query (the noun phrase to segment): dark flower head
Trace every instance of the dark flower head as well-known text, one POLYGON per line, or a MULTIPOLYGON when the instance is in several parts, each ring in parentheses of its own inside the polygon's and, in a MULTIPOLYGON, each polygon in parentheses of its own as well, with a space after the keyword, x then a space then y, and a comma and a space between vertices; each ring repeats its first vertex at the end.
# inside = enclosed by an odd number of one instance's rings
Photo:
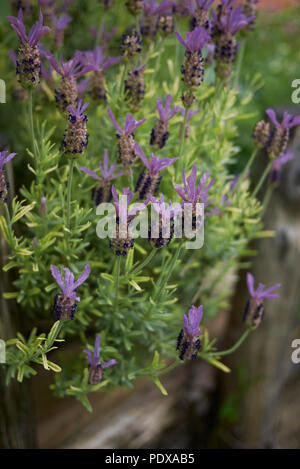
POLYGON ((4 152, 0 152, 0 203, 2 202, 7 203, 7 199, 8 193, 9 184, 6 180, 5 175, 3 169, 4 165, 14 158, 15 154, 17 153, 12 153, 8 155, 8 151, 2 151, 4 152))
POLYGON ((161 160, 152 153, 150 156, 150 161, 149 161, 144 153, 138 143, 135 143, 135 148, 134 148, 136 153, 141 159, 145 166, 148 170, 150 174, 157 174, 162 170, 174 163, 179 158, 177 157, 172 159, 166 158, 161 159, 161 160))
POLYGON ((122 176, 124 174, 122 170, 116 174, 112 174, 120 168, 120 167, 114 164, 114 162, 109 168, 109 158, 108 151, 105 149, 104 151, 103 164, 101 160, 99 163, 99 167, 101 172, 102 177, 100 177, 93 171, 85 167, 80 167, 80 170, 84 172, 96 180, 101 181, 104 179, 108 181, 110 181, 117 178, 122 176))
POLYGON ((87 355, 90 366, 90 384, 95 385, 102 381, 103 369, 118 364, 117 360, 112 359, 107 362, 100 362, 100 343, 101 339, 100 334, 97 334, 95 342, 93 355, 90 350, 86 349, 83 352, 87 355))
POLYGON ((192 15, 192 21, 191 23, 193 28, 197 27, 198 26, 204 26, 207 30, 210 26, 209 18, 209 14, 208 10, 211 5, 213 2, 213 0, 196 0, 196 4, 195 5, 194 0, 189 0, 189 4, 188 5, 189 11, 192 15))
POLYGON ((247 273, 247 283, 248 289, 250 296, 250 300, 248 300, 244 313, 244 320, 248 326, 253 327, 257 327, 261 322, 263 318, 264 314, 264 308, 263 303, 264 299, 270 299, 279 297, 279 293, 273 293, 275 289, 279 288, 282 284, 276 284, 266 290, 263 284, 259 283, 257 290, 254 289, 254 278, 251 273, 247 273))
POLYGON ((267 108, 266 113, 274 125, 283 129, 288 129, 300 124, 300 115, 296 117, 295 117, 287 112, 284 112, 282 122, 280 123, 278 122, 275 111, 272 109, 268 109, 267 108))
POLYGON ((200 52, 210 39, 210 33, 204 28, 200 26, 196 27, 192 32, 187 32, 186 35, 186 40, 183 39, 181 35, 177 32, 175 33, 177 38, 182 45, 189 51, 193 53, 194 52, 200 52))
POLYGON ((87 117, 84 112, 90 103, 84 103, 80 100, 75 108, 68 106, 67 109, 69 113, 68 122, 67 128, 64 136, 63 145, 67 156, 76 157, 83 153, 88 144, 88 138, 86 122, 87 122, 87 117))
POLYGON ((152 130, 151 135, 150 141, 150 145, 154 145, 155 147, 160 149, 164 147, 169 136, 168 128, 169 124, 169 120, 178 112, 180 111, 180 108, 174 105, 172 106, 172 95, 170 94, 166 96, 165 105, 164 109, 161 99, 157 97, 157 107, 159 114, 159 119, 152 130))
POLYGON ((203 316, 203 309, 202 305, 198 308, 193 305, 189 312, 188 318, 184 313, 184 329, 181 330, 177 340, 177 349, 180 353, 179 357, 181 360, 190 359, 195 359, 201 347, 201 343, 198 336, 202 334, 201 329, 200 331, 199 326, 203 316))
POLYGON ((214 0, 195 0, 196 3, 196 5, 194 4, 194 0, 189 0, 188 6, 190 13, 194 15, 197 11, 197 9, 203 9, 208 10, 209 8, 212 4, 214 0))
POLYGON ((120 135, 124 135, 128 136, 133 134, 135 130, 147 120, 148 119, 143 119, 139 121, 136 121, 131 113, 126 114, 125 124, 124 125, 124 129, 121 128, 116 120, 114 115, 110 107, 108 107, 108 112, 109 116, 118 132, 120 135))
POLYGON ((40 9, 39 15, 39 19, 31 29, 28 35, 26 33, 25 24, 24 26, 22 9, 19 9, 18 17, 14 17, 10 16, 6 18, 11 22, 11 26, 16 32, 22 44, 29 44, 32 48, 36 46, 43 35, 50 31, 50 28, 46 26, 43 26, 43 15, 40 9))

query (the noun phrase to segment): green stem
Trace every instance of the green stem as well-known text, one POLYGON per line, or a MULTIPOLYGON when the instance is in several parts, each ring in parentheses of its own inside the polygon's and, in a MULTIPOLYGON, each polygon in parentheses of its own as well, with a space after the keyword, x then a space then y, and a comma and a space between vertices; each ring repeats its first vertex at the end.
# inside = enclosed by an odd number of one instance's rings
POLYGON ((239 184, 241 184, 246 174, 250 168, 253 164, 256 157, 258 153, 258 149, 256 148, 255 148, 245 167, 240 176, 239 184))
POLYGON ((157 377, 163 374, 165 374, 171 371, 179 365, 183 363, 183 361, 176 359, 175 361, 166 368, 165 369, 158 372, 154 375, 157 377))
MULTIPOLYGON (((188 114, 188 108, 185 108, 185 113, 181 131, 180 143, 179 150, 179 156, 178 167, 179 179, 184 167, 184 160, 182 156, 184 147, 185 137, 186 126, 187 122, 188 114)), ((178 179, 178 175, 177 173, 177 177, 178 179)))
POLYGON ((154 299, 155 302, 158 303, 162 294, 163 290, 167 284, 176 264, 177 260, 178 260, 183 243, 180 243, 178 246, 173 258, 168 269, 168 272, 164 279, 162 277, 160 282, 158 282, 158 286, 159 288, 157 293, 155 294, 154 299))
POLYGON ((36 146, 35 135, 33 117, 33 90, 29 88, 28 95, 28 104, 29 124, 31 140, 31 149, 34 156, 34 166, 37 170, 38 166, 38 159, 37 161, 38 156, 36 151, 36 146))
POLYGON ((242 66, 243 59, 244 57, 246 41, 244 40, 242 43, 240 50, 239 49, 238 59, 235 77, 234 84, 234 88, 237 88, 239 83, 241 70, 242 66))
POLYGON ((150 263, 157 251, 157 248, 154 247, 144 261, 136 268, 130 272, 130 275, 135 275, 142 270, 150 263))
POLYGON ((263 216, 267 209, 271 198, 271 196, 273 192, 274 186, 270 184, 267 189, 265 196, 263 200, 262 206, 263 208, 261 213, 261 217, 263 216))
POLYGON ((136 18, 136 31, 140 36, 141 34, 140 27, 139 18, 140 20, 140 15, 137 15, 136 18))
POLYGON ((116 268, 115 287, 115 296, 114 307, 117 307, 118 303, 119 293, 120 273, 121 257, 122 256, 117 256, 116 263, 117 264, 116 268))
POLYGON ((224 356, 228 355, 234 352, 238 349, 248 336, 250 334, 251 330, 249 327, 242 335, 239 339, 231 348, 224 351, 218 352, 209 353, 209 356, 218 356, 216 357, 224 356))
POLYGON ((69 175, 68 183, 67 196, 67 227, 70 231, 71 227, 70 220, 71 206, 71 202, 72 186, 73 176, 74 162, 73 157, 70 162, 69 175))
POLYGON ((119 97, 123 96, 122 95, 123 85, 125 80, 127 69, 127 63, 124 63, 123 71, 122 74, 120 84, 119 93, 119 97))
POLYGON ((256 196, 263 184, 270 170, 273 163, 272 159, 268 164, 264 171, 262 176, 254 190, 252 194, 252 197, 256 197, 256 196))
POLYGON ((11 220, 9 211, 7 203, 4 203, 5 210, 6 214, 6 217, 9 234, 9 246, 12 248, 14 244, 13 240, 13 236, 11 224, 11 220))

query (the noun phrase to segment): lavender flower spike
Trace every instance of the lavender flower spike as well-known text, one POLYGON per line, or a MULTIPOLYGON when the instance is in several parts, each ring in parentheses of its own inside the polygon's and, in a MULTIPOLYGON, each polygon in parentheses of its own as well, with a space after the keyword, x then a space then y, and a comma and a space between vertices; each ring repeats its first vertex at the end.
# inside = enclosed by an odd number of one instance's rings
POLYGON ((130 231, 130 224, 138 213, 146 208, 146 203, 142 203, 136 208, 131 210, 127 213, 128 208, 133 196, 133 194, 129 188, 123 188, 122 194, 127 197, 127 201, 126 206, 123 204, 120 205, 118 195, 116 190, 114 186, 112 186, 112 192, 116 213, 116 238, 112 238, 109 245, 115 252, 116 256, 127 256, 128 250, 132 248, 134 244, 134 238, 132 238, 130 231))
POLYGON ((136 68, 131 68, 128 73, 127 79, 125 81, 124 92, 125 90, 125 99, 130 109, 137 111, 140 107, 145 94, 145 89, 146 89, 144 80, 144 76, 143 74, 146 68, 146 65, 140 66, 136 68))
POLYGON ((75 158, 81 155, 84 151, 88 144, 87 124, 87 116, 83 113, 88 108, 89 103, 82 104, 82 101, 79 101, 78 106, 73 108, 69 105, 67 109, 69 111, 68 124, 65 133, 63 142, 62 142, 67 156, 75 158))
POLYGON ((172 9, 176 5, 174 1, 163 0, 159 5, 155 0, 147 0, 149 1, 144 0, 144 14, 142 18, 141 29, 142 36, 149 41, 153 41, 157 33, 159 25, 159 16, 172 9))
POLYGON ((89 264, 87 264, 75 283, 74 280, 74 275, 68 268, 64 268, 65 273, 63 281, 59 268, 55 265, 51 265, 51 273, 58 285, 61 289, 62 293, 55 296, 53 312, 54 312, 54 318, 58 320, 66 320, 73 319, 76 311, 77 306, 76 302, 80 302, 80 297, 78 297, 76 293, 76 289, 89 277, 91 270, 89 264))
POLYGON ((193 28, 200 26, 205 27, 207 30, 209 27, 209 11, 208 11, 214 0, 196 0, 196 5, 194 4, 194 0, 189 0, 188 6, 189 10, 192 15, 192 23, 191 23, 193 28))
MULTIPOLYGON (((178 108, 179 112, 181 112, 181 113, 184 118, 187 111, 187 117, 185 131, 185 136, 184 134, 185 139, 189 138, 190 132, 190 121, 192 117, 201 111, 201 108, 198 108, 195 110, 194 111, 190 109, 189 110, 185 108, 178 108)), ((183 123, 181 127, 181 133, 183 129, 183 123)))
POLYGON ((185 61, 181 69, 183 77, 182 79, 185 85, 188 89, 188 93, 184 94, 182 98, 183 103, 186 107, 190 107, 193 103, 195 99, 193 92, 199 88, 203 80, 204 70, 202 52, 201 54, 202 48, 206 45, 210 38, 210 33, 204 28, 199 26, 192 32, 187 32, 185 41, 178 32, 175 33, 177 38, 186 49, 185 54, 185 61))
POLYGON ((147 199, 150 195, 154 195, 158 191, 161 179, 159 172, 174 163, 179 158, 168 159, 170 158, 164 158, 160 160, 152 153, 150 156, 150 163, 139 145, 136 143, 134 148, 136 153, 140 158, 144 164, 146 168, 140 175, 136 185, 135 191, 139 193, 139 198, 143 200, 147 199))
POLYGON ((122 164, 127 167, 133 164, 136 158, 134 148, 135 143, 134 138, 134 131, 148 119, 144 119, 137 121, 134 119, 132 114, 128 113, 126 116, 125 122, 124 129, 121 128, 116 120, 114 115, 110 107, 108 107, 108 112, 109 116, 118 132, 117 136, 119 139, 119 159, 122 164))
POLYGON ((84 60, 85 64, 89 66, 91 71, 93 72, 91 79, 91 96, 94 101, 107 101, 106 86, 104 72, 106 69, 120 62, 122 56, 116 57, 112 57, 106 58, 103 53, 102 47, 98 46, 97 48, 92 51, 88 51, 84 53, 84 60))
POLYGON ((180 108, 178 108, 174 104, 172 108, 172 94, 168 94, 165 100, 165 108, 164 108, 161 100, 158 96, 156 103, 157 103, 157 107, 159 114, 159 119, 155 126, 152 130, 150 140, 150 144, 158 148, 163 148, 169 136, 168 127, 169 120, 178 112, 180 112, 180 108))
POLYGON ((270 133, 270 137, 267 146, 267 152, 271 158, 278 158, 284 154, 286 150, 288 144, 289 138, 289 129, 295 126, 300 124, 300 116, 294 117, 288 113, 284 111, 282 122, 280 123, 278 122, 275 111, 272 109, 267 109, 266 113, 276 128, 270 133))
POLYGON ((100 343, 101 339, 100 334, 97 334, 95 342, 93 356, 91 350, 86 349, 82 351, 87 355, 90 366, 89 370, 90 374, 90 384, 95 385, 102 381, 103 377, 103 369, 118 364, 117 360, 112 359, 108 362, 100 362, 100 343))
POLYGON ((216 14, 213 9, 211 12, 214 25, 214 40, 216 44, 215 53, 215 58, 217 63, 216 72, 221 78, 228 78, 231 73, 232 68, 238 49, 238 45, 235 36, 239 30, 246 27, 256 17, 248 17, 242 13, 242 9, 238 8, 234 9, 232 6, 226 8, 224 3, 221 10, 216 14))
POLYGON ((161 194, 159 201, 154 197, 150 195, 150 200, 152 201, 154 210, 158 213, 159 216, 157 221, 154 221, 149 229, 148 238, 152 243, 155 248, 160 248, 166 246, 168 246, 174 234, 174 218, 178 213, 182 213, 182 210, 180 204, 178 204, 171 208, 172 204, 170 200, 168 205, 165 203, 163 194, 161 194))
POLYGON ((91 67, 87 66, 82 63, 83 57, 81 51, 76 51, 73 58, 66 62, 63 62, 63 57, 60 57, 59 64, 56 60, 53 55, 49 52, 45 55, 56 72, 62 77, 59 86, 55 90, 55 95, 57 107, 63 112, 66 112, 68 106, 75 107, 78 99, 78 92, 76 82, 76 78, 79 78, 87 72, 91 70, 91 67))
POLYGON ((179 358, 182 360, 189 359, 195 359, 201 347, 201 343, 198 337, 202 333, 199 327, 203 314, 203 309, 202 305, 198 308, 193 305, 189 312, 188 318, 184 313, 184 328, 180 332, 177 341, 177 345, 176 349, 180 352, 179 358))
POLYGON ((264 311, 263 300, 266 299, 278 298, 280 294, 276 293, 272 293, 273 291, 281 286, 281 284, 276 284, 268 289, 265 290, 265 286, 263 284, 259 283, 257 290, 254 290, 254 278, 251 273, 247 273, 247 280, 248 290, 251 298, 247 302, 244 313, 243 321, 250 327, 255 328, 259 326, 264 316, 264 311))
POLYGON ((80 170, 92 177, 99 182, 98 186, 92 190, 92 198, 95 202, 97 206, 103 202, 110 202, 112 196, 111 191, 111 181, 123 175, 123 171, 120 171, 116 174, 112 174, 120 168, 113 163, 109 169, 109 157, 108 152, 105 148, 104 152, 103 165, 100 160, 99 165, 102 177, 100 177, 93 171, 85 167, 80 167, 80 170))
POLYGON ((19 48, 16 66, 16 71, 19 81, 23 88, 37 88, 40 82, 40 70, 41 66, 40 55, 38 47, 38 43, 42 36, 49 31, 48 27, 43 25, 43 16, 41 10, 39 14, 39 19, 31 29, 27 36, 23 20, 23 16, 22 9, 20 9, 17 17, 7 17, 11 24, 11 27, 16 31, 21 43, 19 48))
POLYGON ((7 199, 9 184, 6 180, 5 175, 3 169, 4 164, 6 164, 15 157, 16 153, 12 153, 8 155, 8 151, 4 151, 0 152, 0 205, 2 202, 7 203, 7 199))
POLYGON ((55 27, 54 38, 54 45, 58 48, 62 46, 64 41, 64 30, 67 26, 72 20, 71 16, 70 18, 66 13, 63 13, 60 17, 60 18, 57 17, 53 14, 51 15, 53 23, 55 27))

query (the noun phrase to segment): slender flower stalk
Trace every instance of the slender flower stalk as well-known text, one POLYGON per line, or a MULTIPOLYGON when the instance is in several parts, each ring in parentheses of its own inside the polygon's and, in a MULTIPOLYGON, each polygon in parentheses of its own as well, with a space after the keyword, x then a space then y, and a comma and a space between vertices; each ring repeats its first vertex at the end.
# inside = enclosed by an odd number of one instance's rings
POLYGON ((103 165, 101 160, 99 163, 99 166, 101 174, 101 178, 93 171, 85 167, 80 167, 80 170, 84 172, 93 178, 98 181, 98 186, 92 190, 92 200, 94 200, 97 205, 104 202, 110 202, 112 197, 111 188, 112 188, 111 181, 123 175, 123 171, 120 171, 116 174, 112 174, 120 168, 113 163, 109 168, 109 158, 108 151, 104 149, 103 165))
MULTIPOLYGON (((183 123, 180 130, 180 134, 181 138, 184 137, 184 139, 188 139, 190 135, 190 119, 201 111, 201 107, 194 110, 189 109, 180 107, 178 109, 181 113, 184 119, 183 123)), ((180 145, 180 149, 179 158, 182 154, 183 148, 183 145, 180 145)))
POLYGON ((61 293, 56 295, 55 297, 53 310, 55 319, 64 321, 71 319, 73 321, 77 306, 77 302, 80 302, 80 297, 78 297, 76 291, 79 286, 89 277, 91 270, 89 264, 87 264, 75 283, 74 280, 74 275, 68 268, 64 268, 65 274, 63 281, 59 268, 55 265, 51 265, 51 273, 61 290, 61 293))
POLYGON ((107 362, 100 362, 100 344, 101 338, 100 334, 97 334, 95 342, 93 355, 89 349, 85 349, 83 352, 87 355, 89 364, 90 365, 89 370, 89 376, 90 384, 95 385, 99 383, 103 380, 103 373, 104 369, 115 365, 118 363, 116 359, 112 359, 107 362))
POLYGON ((139 194, 139 198, 143 200, 147 199, 150 195, 155 195, 159 188, 161 180, 160 171, 166 168, 175 162, 179 158, 168 159, 170 158, 164 158, 160 160, 157 156, 156 158, 153 153, 150 156, 150 161, 149 161, 139 145, 136 143, 134 148, 136 153, 140 158, 144 164, 146 169, 142 171, 139 177, 136 185, 135 190, 139 194))
POLYGON ((43 35, 49 31, 49 27, 43 25, 43 16, 41 10, 39 14, 39 19, 31 29, 27 36, 23 20, 23 16, 22 9, 20 9, 17 17, 7 17, 11 24, 11 26, 17 34, 21 43, 19 48, 16 63, 16 71, 19 82, 23 88, 33 89, 38 87, 40 82, 40 73, 41 67, 40 54, 38 46, 38 43, 43 35))

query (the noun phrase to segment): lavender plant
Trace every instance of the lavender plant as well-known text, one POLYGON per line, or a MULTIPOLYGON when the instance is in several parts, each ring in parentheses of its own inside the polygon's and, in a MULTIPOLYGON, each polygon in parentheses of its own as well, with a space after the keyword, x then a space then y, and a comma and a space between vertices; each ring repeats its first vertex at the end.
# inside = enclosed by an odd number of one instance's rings
MULTIPOLYGON (((112 48, 102 49, 99 43, 103 22, 92 37, 87 34, 95 19, 90 10, 86 10, 76 19, 74 3, 68 11, 74 32, 86 26, 80 47, 75 33, 66 36, 61 46, 61 55, 71 60, 56 62, 53 35, 45 36, 46 57, 55 71, 51 80, 40 77, 40 53, 36 43, 49 28, 42 26, 42 15, 27 37, 20 10, 17 18, 8 18, 21 40, 17 70, 21 85, 36 89, 19 104, 27 118, 20 120, 10 147, 19 154, 10 164, 16 167, 22 165, 22 182, 18 181, 18 196, 8 191, 9 178, 2 166, 15 155, 1 152, 0 177, 0 235, 10 251, 4 271, 13 271, 15 280, 4 296, 5 301, 15 301, 20 312, 26 319, 26 326, 15 338, 7 337, 7 362, 5 366, 7 383, 15 378, 20 382, 39 372, 39 366, 55 374, 54 393, 61 397, 74 395, 90 412, 89 393, 104 392, 119 386, 132 387, 138 377, 149 377, 166 396, 161 376, 189 359, 202 359, 226 372, 230 371, 221 358, 236 350, 261 321, 263 299, 274 297, 272 290, 254 289, 252 277, 248 275, 250 300, 245 313, 245 325, 241 311, 241 339, 228 350, 218 351, 216 338, 209 338, 209 319, 221 313, 228 305, 233 286, 229 279, 253 252, 247 248, 250 240, 272 234, 264 231, 261 216, 264 208, 255 195, 266 180, 271 167, 262 176, 255 190, 251 193, 249 176, 256 152, 239 176, 230 173, 230 164, 238 158, 239 149, 236 144, 237 120, 247 118, 247 103, 252 98, 239 99, 240 90, 228 80, 220 85, 213 74, 214 62, 205 62, 202 55, 207 44, 218 37, 216 74, 236 73, 233 57, 237 49, 233 37, 238 30, 250 24, 252 19, 222 2, 216 14, 209 15, 210 2, 120 2, 95 2, 88 2, 108 20, 107 30, 118 24, 118 34, 123 36, 122 52, 130 62, 130 70, 112 48), (201 250, 185 249, 185 239, 175 236, 173 224, 182 206, 187 203, 194 210, 198 201, 205 205, 205 243, 201 250), (96 227, 101 219, 95 206, 112 199, 115 216, 116 233, 109 241, 98 237, 96 227), (145 239, 133 239, 128 228, 139 220, 140 214, 153 207, 158 217, 158 238, 147 230, 145 239), (160 17, 176 16, 176 33, 158 36, 160 17), (131 203, 123 234, 120 195, 127 197, 126 208, 131 203), (162 220, 166 212, 171 212, 170 234, 163 233, 162 220), (192 9, 194 31, 188 31, 184 16, 192 9), (35 57, 29 71, 24 61, 24 50, 35 57), (123 13, 133 35, 128 41, 128 30, 120 28, 123 13), (160 160, 152 154, 149 161, 144 154, 151 154, 151 144, 159 148, 160 160), (141 52, 138 38, 140 25, 146 44, 141 52), (77 352, 72 360, 64 352, 73 347, 77 352), (219 52, 230 41, 230 55, 219 52), (86 118, 87 94, 92 97, 86 118), (154 125, 157 104, 160 119, 154 125), (160 100, 162 96, 167 96, 165 109, 160 100), (133 42, 136 54, 127 52, 133 42), (210 27, 212 19, 219 32, 210 27), (85 44, 87 37, 97 43, 85 44), (101 177, 93 170, 99 165, 101 177), (122 168, 114 164, 118 157, 122 168), (100 332, 102 342, 100 359, 100 332), (57 73, 61 78, 57 86, 57 73)), ((288 128, 300 123, 286 115, 280 125, 272 112, 268 111, 274 130, 268 122, 255 127, 253 142, 268 149, 272 165, 283 163, 288 128)), ((53 16, 64 12, 68 5, 54 12, 52 3, 40 2, 44 8, 49 7, 48 17, 54 32, 58 24, 53 16)), ((19 46, 12 35, 13 48, 19 46)), ((0 47, 8 54, 5 44, 0 47)), ((33 7, 35 18, 39 11, 33 7)), ((115 42, 121 45, 121 36, 115 42)))

